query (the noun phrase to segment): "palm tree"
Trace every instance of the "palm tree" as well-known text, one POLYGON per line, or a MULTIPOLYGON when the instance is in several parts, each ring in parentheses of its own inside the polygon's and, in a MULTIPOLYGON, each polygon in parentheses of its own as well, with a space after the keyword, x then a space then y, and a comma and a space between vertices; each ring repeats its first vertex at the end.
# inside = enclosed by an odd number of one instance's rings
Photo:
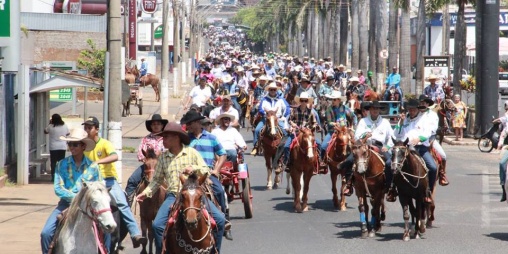
POLYGON ((398 23, 399 14, 398 16, 399 11, 396 5, 395 1, 390 1, 389 6, 389 28, 388 32, 389 42, 389 59, 388 70, 395 66, 397 66, 399 49, 398 34, 399 21, 398 23))
POLYGON ((363 70, 365 74, 368 69, 367 61, 368 57, 368 18, 367 13, 368 15, 368 10, 369 0, 359 0, 359 10, 358 15, 359 29, 358 34, 359 32, 359 68, 363 70))
POLYGON ((348 10, 349 0, 341 0, 341 5, 340 3, 341 8, 340 19, 340 63, 342 63, 346 64, 347 62, 347 57, 348 35, 348 28, 349 14, 348 10))
POLYGON ((419 0, 418 13, 417 24, 416 43, 417 55, 416 62, 416 94, 423 94, 423 81, 424 79, 423 74, 421 71, 423 68, 423 56, 425 53, 425 35, 426 25, 425 20, 426 22, 425 0, 419 0))
POLYGON ((401 76, 401 87, 404 93, 408 95, 411 91, 411 82, 412 78, 411 73, 411 59, 410 36, 410 0, 397 0, 395 5, 401 9, 400 35, 400 46, 399 50, 400 54, 399 63, 399 73, 401 76))
MULTIPOLYGON (((376 60, 375 55, 377 55, 377 50, 375 42, 375 19, 377 10, 375 9, 377 8, 376 1, 378 0, 370 0, 369 11, 369 37, 368 41, 369 59, 369 69, 373 72, 375 72, 376 68, 376 60)), ((374 74, 372 78, 372 82, 371 87, 376 87, 375 84, 377 84, 377 78, 374 74)))
POLYGON ((466 45, 467 29, 464 18, 465 6, 466 4, 475 2, 475 0, 456 0, 457 6, 458 4, 457 21, 455 26, 454 53, 454 75, 453 79, 454 89, 454 93, 460 94, 460 90, 459 81, 462 79, 463 59, 465 59, 466 51, 466 45))
POLYGON ((355 73, 359 66, 359 31, 358 16, 359 0, 352 0, 351 2, 351 6, 350 10, 351 14, 351 42, 352 46, 351 65, 352 72, 355 73))
MULTIPOLYGON (((382 0, 380 1, 376 1, 376 10, 377 8, 376 14, 375 41, 376 47, 378 51, 382 50, 387 48, 387 35, 386 31, 388 30, 388 19, 386 9, 387 11, 387 5, 386 1, 382 0)), ((376 71, 377 91, 381 91, 383 86, 383 82, 386 76, 386 61, 379 58, 378 52, 373 56, 370 57, 376 57, 376 71)))

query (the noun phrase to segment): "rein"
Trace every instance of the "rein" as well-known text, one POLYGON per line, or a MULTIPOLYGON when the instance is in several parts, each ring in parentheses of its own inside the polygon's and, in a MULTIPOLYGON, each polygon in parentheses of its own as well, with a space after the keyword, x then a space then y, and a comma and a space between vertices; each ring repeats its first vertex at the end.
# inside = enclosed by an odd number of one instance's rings
MULTIPOLYGON (((426 178, 428 173, 429 172, 424 172, 426 173, 422 176, 414 175, 404 171, 402 171, 403 166, 406 160, 410 155, 409 150, 406 150, 404 158, 402 162, 400 163, 392 163, 396 165, 397 165, 396 169, 402 176, 405 181, 414 189, 418 188, 420 180, 426 178), (416 185, 413 185, 406 176, 409 176, 417 179, 416 185)), ((420 169, 418 167, 418 174, 420 173, 420 169)))
POLYGON ((96 217, 103 213, 107 212, 111 212, 111 208, 110 207, 99 210, 98 211, 91 208, 90 204, 87 204, 87 210, 91 210, 90 211, 95 217, 89 215, 88 212, 80 208, 78 209, 92 221, 94 238, 98 246, 99 252, 102 254, 106 254, 108 253, 104 245, 103 241, 100 240, 103 239, 103 232, 99 230, 98 225, 97 227, 98 220, 96 217))
MULTIPOLYGON (((372 196, 368 187, 367 181, 366 179, 376 178, 377 177, 383 174, 384 174, 384 170, 380 170, 382 171, 372 176, 366 176, 367 170, 363 173, 360 173, 361 176, 365 187, 366 193, 368 197, 372 197, 372 196)), ((383 160, 382 160, 378 154, 373 151, 368 147, 367 148, 367 155, 365 160, 361 162, 359 161, 356 163, 361 163, 365 164, 369 163, 371 157, 371 153, 374 153, 374 156, 377 158, 381 161, 383 166, 384 166, 383 160)), ((368 164, 363 167, 367 168, 368 164)))

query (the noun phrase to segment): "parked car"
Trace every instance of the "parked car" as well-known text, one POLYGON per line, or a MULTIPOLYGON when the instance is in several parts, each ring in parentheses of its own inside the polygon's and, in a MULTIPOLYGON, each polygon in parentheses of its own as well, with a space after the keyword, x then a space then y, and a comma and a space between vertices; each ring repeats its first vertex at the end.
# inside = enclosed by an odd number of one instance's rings
POLYGON ((503 95, 508 95, 508 72, 500 72, 499 75, 499 93, 503 95))

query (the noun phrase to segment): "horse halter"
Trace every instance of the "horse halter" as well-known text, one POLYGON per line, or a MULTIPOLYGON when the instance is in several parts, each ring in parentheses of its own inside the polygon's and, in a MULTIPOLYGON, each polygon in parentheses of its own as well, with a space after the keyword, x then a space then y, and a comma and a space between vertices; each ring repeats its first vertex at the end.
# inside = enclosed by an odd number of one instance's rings
MULTIPOLYGON (((205 209, 206 210, 203 203, 201 203, 201 207, 190 206, 183 209, 181 208, 179 212, 182 216, 184 221, 184 224, 187 225, 186 212, 190 210, 194 210, 197 211, 197 215, 196 224, 200 221, 203 216, 203 209, 205 209)), ((210 233, 211 231, 211 220, 205 216, 205 222, 206 220, 207 229, 205 233, 202 237, 198 239, 194 239, 190 231, 186 225, 186 229, 189 239, 195 243, 203 241, 210 233)), ((191 196, 194 196, 198 191, 199 193, 198 187, 193 187, 191 188, 181 190, 183 191, 188 191, 191 196)), ((203 195, 203 194, 201 191, 201 195, 197 198, 202 201, 203 195)), ((183 207, 183 201, 184 200, 180 199, 180 206, 183 207)))
POLYGON ((394 146, 392 151, 394 155, 397 155, 399 151, 403 151, 404 154, 401 162, 397 162, 393 160, 392 161, 392 169, 394 169, 399 172, 401 171, 404 164, 407 158, 410 150, 405 147, 401 146, 394 146))
MULTIPOLYGON (((361 149, 362 154, 367 154, 361 158, 358 155, 358 159, 356 162, 357 164, 361 164, 365 167, 362 167, 366 169, 371 156, 371 152, 369 147, 365 144, 360 144, 362 145, 353 145, 353 148, 354 154, 357 154, 359 149, 360 151, 361 149), (355 151, 356 149, 356 153, 355 151), (364 150, 366 151, 363 151, 364 150)), ((366 172, 365 171, 363 172, 357 172, 362 174, 366 172)), ((358 169, 360 167, 357 167, 357 171, 358 169)))
MULTIPOLYGON (((80 206, 79 209, 80 211, 91 219, 92 221, 97 222, 98 222, 98 216, 106 212, 110 212, 112 211, 110 206, 107 206, 109 207, 103 209, 97 210, 92 207, 90 202, 87 202, 85 209, 84 211, 80 206)), ((86 189, 89 187, 83 187, 86 189)), ((98 191, 100 191, 99 189, 98 191)))

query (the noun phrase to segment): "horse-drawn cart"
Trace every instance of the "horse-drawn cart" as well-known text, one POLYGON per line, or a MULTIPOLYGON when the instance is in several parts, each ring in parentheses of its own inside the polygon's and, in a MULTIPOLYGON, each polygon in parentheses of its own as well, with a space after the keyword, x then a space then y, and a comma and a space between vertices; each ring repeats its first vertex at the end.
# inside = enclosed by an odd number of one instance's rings
POLYGON ((131 101, 132 103, 134 100, 134 105, 138 107, 139 111, 139 114, 142 115, 143 100, 142 99, 142 93, 140 89, 138 84, 127 84, 127 82, 123 81, 122 84, 122 103, 123 107, 122 116, 125 117, 130 115, 130 109, 131 101))
POLYGON ((224 163, 224 164, 220 171, 221 177, 221 184, 225 187, 225 191, 227 196, 230 201, 238 199, 242 200, 244 208, 245 216, 247 219, 252 218, 253 214, 253 208, 252 201, 253 197, 250 185, 250 179, 247 167, 243 160, 243 153, 244 152, 240 151, 237 156, 237 164, 229 161, 224 163))

